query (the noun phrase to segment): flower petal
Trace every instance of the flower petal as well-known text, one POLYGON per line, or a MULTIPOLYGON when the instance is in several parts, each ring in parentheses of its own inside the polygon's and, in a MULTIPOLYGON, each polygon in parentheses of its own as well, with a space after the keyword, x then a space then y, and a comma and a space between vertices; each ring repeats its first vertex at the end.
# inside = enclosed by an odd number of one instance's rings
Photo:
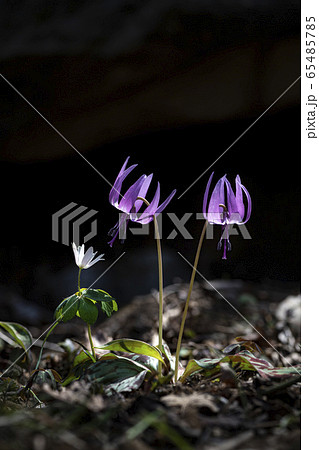
POLYGON ((86 252, 81 261, 81 266, 82 268, 86 268, 88 263, 91 261, 96 253, 94 253, 92 245, 86 252))
POLYGON ((118 209, 128 214, 130 213, 132 208, 136 201, 139 194, 141 188, 146 178, 147 178, 146 175, 143 175, 128 189, 118 205, 118 209))
MULTIPOLYGON (((139 197, 145 198, 149 187, 152 180, 153 174, 150 174, 150 175, 146 177, 145 181, 144 181, 139 193, 138 194, 139 197)), ((144 202, 141 200, 137 200, 135 203, 135 211, 138 212, 144 202)))
POLYGON ((79 245, 78 250, 78 266, 81 267, 82 265, 82 261, 84 256, 85 250, 84 244, 82 244, 81 248, 79 245))
POLYGON ((104 257, 103 259, 104 254, 99 255, 97 258, 96 258, 87 263, 85 267, 83 268, 87 268, 91 267, 99 261, 102 260, 104 260, 104 257))
POLYGON ((72 247, 75 259, 76 264, 78 265, 78 257, 79 251, 78 253, 78 248, 74 242, 72 243, 72 247))
POLYGON ((226 175, 220 179, 216 184, 211 197, 208 207, 207 219, 210 223, 221 224, 225 224, 226 220, 224 213, 224 209, 218 205, 222 204, 225 205, 225 191, 224 184, 225 186, 226 175))
POLYGON ((145 209, 142 213, 138 215, 138 218, 131 220, 144 224, 146 224, 152 221, 155 213, 158 207, 158 205, 160 197, 160 184, 158 181, 157 189, 153 198, 151 202, 145 209))
MULTIPOLYGON (((156 209, 155 214, 156 215, 157 215, 162 212, 171 200, 175 194, 176 193, 176 189, 174 189, 171 193, 161 205, 156 209)), ((159 188, 159 182, 158 184, 158 190, 159 188)))
POLYGON ((238 206, 237 203, 236 198, 230 183, 226 177, 225 181, 226 185, 226 196, 227 200, 226 204, 227 210, 227 223, 237 223, 241 220, 239 216, 238 206))
MULTIPOLYGON (((240 177, 237 174, 236 181, 236 199, 237 197, 237 186, 238 184, 238 189, 243 190, 246 196, 247 200, 247 207, 246 216, 244 219, 244 213, 242 210, 240 211, 241 221, 239 224, 243 224, 247 222, 249 219, 251 215, 252 204, 251 197, 247 189, 241 183, 240 177)), ((241 204, 242 204, 241 208, 245 209, 243 202, 241 190, 239 195, 238 193, 238 197, 239 201, 241 198, 241 204)))
POLYGON ((213 171, 208 181, 205 192, 203 202, 203 214, 205 218, 206 220, 207 218, 207 204, 208 196, 212 179, 213 177, 214 172, 213 171))
POLYGON ((138 164, 135 164, 126 169, 126 166, 129 159, 129 156, 125 161, 113 185, 109 194, 109 200, 112 205, 116 207, 117 207, 119 200, 120 193, 123 181, 127 176, 137 165, 138 164))

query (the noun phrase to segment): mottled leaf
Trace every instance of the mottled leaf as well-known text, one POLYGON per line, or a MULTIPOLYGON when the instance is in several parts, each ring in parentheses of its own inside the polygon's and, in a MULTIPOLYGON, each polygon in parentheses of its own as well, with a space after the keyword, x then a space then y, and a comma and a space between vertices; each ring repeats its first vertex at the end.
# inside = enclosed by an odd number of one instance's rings
POLYGON ((21 325, 17 323, 11 322, 0 322, 0 326, 6 330, 11 336, 16 343, 17 344, 26 352, 30 347, 32 344, 32 336, 28 329, 21 325))
POLYGON ((113 383, 117 383, 121 381, 131 377, 135 377, 139 373, 144 371, 149 372, 147 368, 141 364, 135 361, 129 360, 128 358, 117 356, 119 355, 105 355, 105 356, 89 367, 86 372, 86 376, 90 379, 88 380, 107 385, 113 383), (112 358, 108 359, 111 356, 112 358))
POLYGON ((130 339, 122 339, 114 340, 104 345, 96 348, 103 350, 108 350, 124 352, 131 353, 139 354, 149 356, 155 358, 164 363, 164 361, 159 350, 155 347, 145 342, 138 340, 130 339))
POLYGON ((148 371, 144 370, 133 376, 124 379, 118 382, 112 383, 108 385, 106 390, 106 394, 111 394, 114 392, 130 392, 136 390, 140 387, 143 382, 148 371))
POLYGON ((223 357, 212 359, 190 360, 183 374, 180 379, 181 383, 185 381, 187 377, 199 372, 206 376, 212 376, 220 370, 220 364, 225 363, 229 363, 234 367, 235 365, 237 371, 241 370, 257 372, 261 377, 267 379, 270 377, 283 377, 288 376, 294 373, 298 374, 300 370, 299 367, 273 367, 271 363, 264 359, 255 357, 252 353, 247 350, 244 350, 238 353, 227 355, 223 357))

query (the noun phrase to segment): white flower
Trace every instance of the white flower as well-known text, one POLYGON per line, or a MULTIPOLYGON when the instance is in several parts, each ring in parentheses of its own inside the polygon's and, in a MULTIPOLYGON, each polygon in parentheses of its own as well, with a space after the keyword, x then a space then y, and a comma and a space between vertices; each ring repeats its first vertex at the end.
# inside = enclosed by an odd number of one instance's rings
POLYGON ((98 252, 93 253, 93 247, 90 247, 85 253, 84 244, 81 246, 77 247, 75 243, 73 241, 72 246, 76 263, 80 269, 86 269, 92 266, 97 262, 105 259, 101 257, 105 255, 103 254, 94 259, 94 257, 97 253, 98 252))

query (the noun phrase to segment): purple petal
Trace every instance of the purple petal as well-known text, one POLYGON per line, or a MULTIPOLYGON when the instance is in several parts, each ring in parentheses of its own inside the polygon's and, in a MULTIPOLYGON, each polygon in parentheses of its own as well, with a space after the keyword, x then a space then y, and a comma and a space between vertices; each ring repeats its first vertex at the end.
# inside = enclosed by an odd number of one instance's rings
MULTIPOLYGON (((157 215, 162 212, 171 200, 175 194, 176 193, 176 189, 174 189, 171 193, 161 205, 156 209, 155 214, 156 215, 157 215)), ((158 185, 158 190, 159 188, 159 183, 158 185)))
POLYGON ((203 214, 206 220, 207 218, 207 204, 208 196, 212 179, 214 173, 213 171, 208 181, 205 192, 203 202, 203 214))
POLYGON ((238 212, 241 221, 243 220, 245 213, 245 208, 243 200, 242 189, 241 184, 241 180, 239 176, 240 175, 237 175, 236 180, 236 200, 238 212))
MULTIPOLYGON (((237 197, 237 187, 238 185, 238 189, 243 190, 246 196, 247 200, 247 207, 246 216, 244 220, 244 212, 242 212, 242 216, 240 213, 242 220, 239 224, 243 224, 247 222, 249 219, 251 215, 251 211, 252 205, 251 197, 248 191, 241 183, 240 177, 238 175, 236 178, 236 199, 237 197)), ((242 207, 240 207, 245 209, 243 202, 242 196, 242 192, 240 190, 240 194, 238 194, 238 198, 240 199, 241 198, 242 207)))
POLYGON ((225 179, 227 196, 227 201, 226 205, 228 213, 227 216, 227 222, 230 223, 238 223, 238 221, 240 221, 237 202, 236 198, 230 183, 227 179, 225 179))
MULTIPOLYGON (((142 186, 138 195, 140 197, 145 198, 149 187, 153 176, 153 174, 152 174, 148 176, 147 177, 142 186)), ((141 200, 137 200, 135 203, 135 208, 136 212, 138 212, 144 202, 141 200)))
POLYGON ((129 159, 129 156, 124 163, 111 189, 109 196, 109 200, 112 205, 116 207, 117 207, 119 199, 121 189, 123 181, 127 176, 137 165, 138 164, 135 164, 126 169, 126 166, 129 159))
POLYGON ((158 205, 160 197, 160 184, 158 181, 158 184, 157 189, 153 198, 151 202, 139 216, 136 220, 138 222, 144 224, 151 222, 158 207, 158 205))
POLYGON ((146 175, 143 175, 128 189, 118 205, 118 209, 128 214, 130 213, 132 208, 135 203, 137 198, 139 195, 140 190, 146 178, 146 175))
POLYGON ((224 209, 218 205, 222 204, 225 205, 225 191, 224 187, 225 183, 226 175, 217 182, 212 194, 208 207, 207 219, 210 223, 221 224, 225 224, 226 220, 224 216, 224 209))

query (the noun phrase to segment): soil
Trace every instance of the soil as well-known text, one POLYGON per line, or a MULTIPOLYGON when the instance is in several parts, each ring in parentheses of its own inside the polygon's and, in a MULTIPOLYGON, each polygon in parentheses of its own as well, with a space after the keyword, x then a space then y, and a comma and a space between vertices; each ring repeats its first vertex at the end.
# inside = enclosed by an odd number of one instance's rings
MULTIPOLYGON (((0 390, 0 448, 45 450, 94 449, 145 450, 150 449, 253 450, 258 449, 291 450, 300 448, 300 378, 298 374, 283 378, 262 378, 256 373, 246 371, 236 372, 236 368, 224 364, 217 377, 209 378, 198 372, 183 382, 153 385, 146 381, 136 390, 129 392, 109 393, 102 384, 91 383, 85 376, 65 387, 46 381, 32 383, 32 390, 41 403, 22 388, 32 376, 31 368, 23 363, 16 365, 1 379, 0 390)), ((300 318, 298 306, 298 288, 291 288, 270 284, 250 283, 239 280, 217 280, 208 284, 199 283, 195 284, 188 314, 181 353, 181 361, 184 367, 190 359, 213 358, 229 345, 238 343, 236 336, 255 343, 256 355, 261 355, 276 367, 300 365, 300 318)), ((135 298, 132 302, 92 328, 95 344, 100 346, 113 339, 124 338, 138 339, 156 345, 157 341, 156 329, 158 313, 157 291, 148 295, 135 298)), ((41 367, 54 369, 64 378, 70 369, 70 347, 77 349, 77 342, 87 345, 85 328, 78 319, 58 326, 51 336, 43 354, 41 367), (64 351, 56 344, 64 340, 64 351)), ((188 285, 178 282, 165 289, 164 338, 173 355, 175 353, 177 337, 188 285)), ((3 342, 0 355, 2 372, 14 358, 16 349, 3 342)), ((33 349, 33 369, 40 346, 34 345, 33 349)), ((41 330, 31 329, 33 335, 39 335, 41 330)))

